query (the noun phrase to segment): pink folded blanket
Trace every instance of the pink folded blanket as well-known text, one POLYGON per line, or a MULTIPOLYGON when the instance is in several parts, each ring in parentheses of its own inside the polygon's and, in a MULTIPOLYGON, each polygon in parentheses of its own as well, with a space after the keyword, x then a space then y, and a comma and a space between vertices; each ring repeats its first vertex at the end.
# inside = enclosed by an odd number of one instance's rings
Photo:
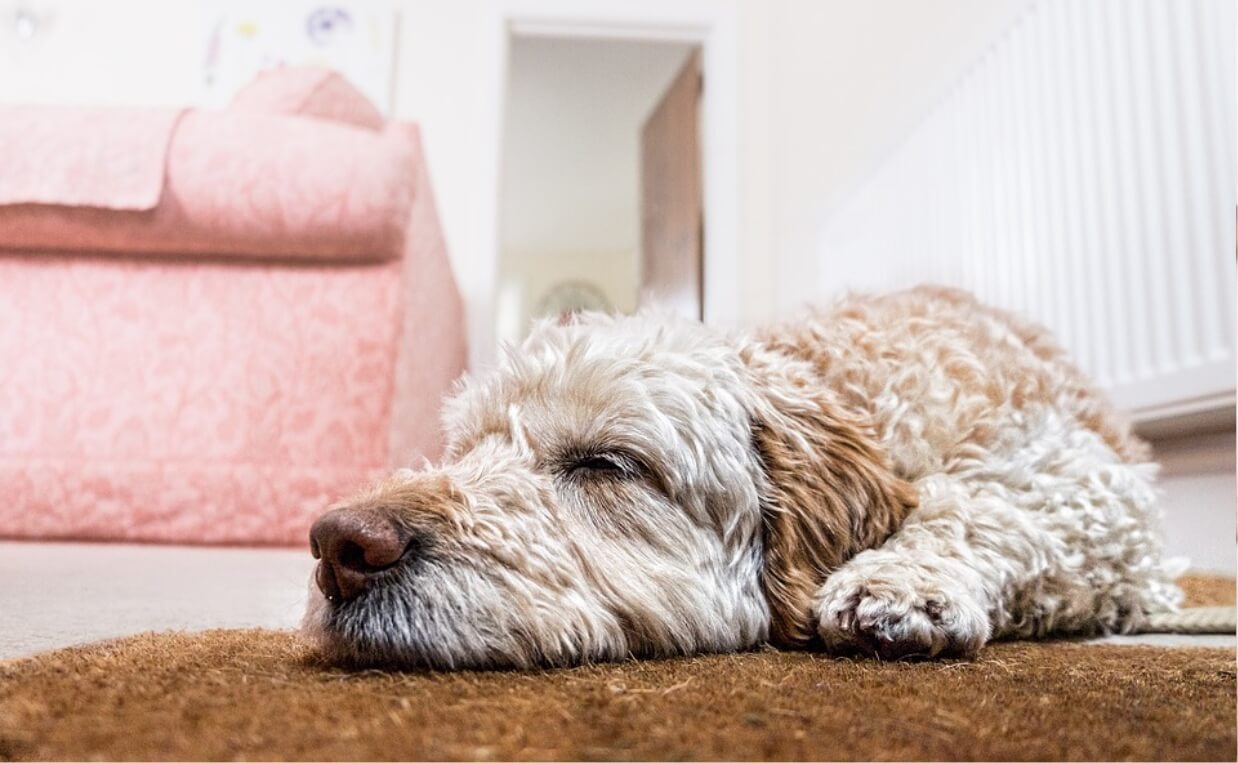
POLYGON ((8 107, 0 110, 0 205, 36 203, 83 206, 119 210, 145 210, 153 208, 161 196, 167 150, 180 109, 135 108, 117 109, 65 106, 8 107))
MULTIPOLYGON (((122 123, 113 112, 130 114, 130 123, 146 143, 136 150, 128 136, 119 142, 139 157, 126 164, 115 149, 100 147, 94 137, 75 149, 67 138, 61 142, 72 157, 63 161, 54 176, 40 183, 29 178, 41 169, 9 158, 11 144, 0 142, 0 175, 14 173, 0 185, 10 190, 0 200, 0 249, 106 253, 312 258, 374 261, 400 258, 411 205, 412 158, 405 141, 385 133, 311 118, 235 111, 189 111, 176 121, 177 113, 134 109, 96 109, 111 133, 122 123), (109 196, 106 180, 117 178, 116 193, 109 196), (156 164, 160 181, 155 191, 150 187, 156 164), (170 130, 171 137, 160 144, 160 130, 170 130)), ((41 107, 0 107, 0 125, 14 124, 66 138, 65 129, 80 130, 86 111, 41 107)), ((0 129, 0 141, 11 139, 11 128, 0 129)), ((49 156, 46 145, 38 156, 49 156)))

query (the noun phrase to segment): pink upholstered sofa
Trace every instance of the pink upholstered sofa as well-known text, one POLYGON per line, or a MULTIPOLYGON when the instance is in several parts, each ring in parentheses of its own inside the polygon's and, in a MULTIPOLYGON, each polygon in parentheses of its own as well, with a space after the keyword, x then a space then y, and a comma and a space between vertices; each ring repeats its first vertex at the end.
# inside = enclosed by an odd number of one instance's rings
POLYGON ((385 120, 340 77, 318 69, 288 69, 265 75, 222 111, 0 107, 0 537, 119 539, 205 543, 302 544, 311 520, 331 501, 396 466, 439 454, 439 399, 465 367, 464 316, 441 236, 416 126, 385 120))

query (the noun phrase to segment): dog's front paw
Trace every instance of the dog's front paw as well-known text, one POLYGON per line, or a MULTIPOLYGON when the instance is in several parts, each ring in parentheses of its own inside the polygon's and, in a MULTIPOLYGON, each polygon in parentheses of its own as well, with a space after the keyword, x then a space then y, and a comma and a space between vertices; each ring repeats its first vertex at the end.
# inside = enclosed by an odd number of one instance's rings
POLYGON ((913 566, 889 562, 880 564, 848 564, 834 573, 818 592, 814 607, 819 620, 818 632, 826 647, 835 652, 859 652, 893 660, 905 657, 972 656, 987 642, 990 634, 989 620, 983 607, 960 586, 924 573, 913 566))

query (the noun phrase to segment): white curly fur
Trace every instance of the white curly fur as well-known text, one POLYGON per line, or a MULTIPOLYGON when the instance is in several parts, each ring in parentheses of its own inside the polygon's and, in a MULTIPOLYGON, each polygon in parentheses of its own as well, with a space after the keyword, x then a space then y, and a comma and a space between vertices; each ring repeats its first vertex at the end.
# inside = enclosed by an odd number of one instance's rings
MULTIPOLYGON (((801 507, 771 505, 781 478, 757 438, 798 406, 839 414, 874 450, 870 471, 893 486, 906 485, 918 504, 885 536, 818 575, 805 611, 825 648, 887 655, 972 655, 991 638, 1134 629, 1152 612, 1172 610, 1180 596, 1160 555, 1153 471, 1136 440, 1037 331, 952 291, 922 289, 881 297, 852 297, 829 310, 759 333, 732 336, 666 315, 593 316, 564 327, 542 322, 487 380, 467 380, 446 407, 447 457, 421 472, 404 471, 346 505, 376 507, 429 540, 419 558, 382 574, 357 600, 332 604, 314 590, 304 627, 328 655, 353 662, 441 667, 529 666, 644 656, 740 650, 769 639, 788 612, 769 587, 773 512, 792 522, 801 507)), ((849 505, 850 534, 863 535, 873 507, 849 505)), ((792 565, 829 549, 787 547, 778 563, 792 565)), ((784 432, 787 443, 842 442, 831 429, 819 439, 784 432)), ((855 504, 854 491, 830 505, 855 504)))

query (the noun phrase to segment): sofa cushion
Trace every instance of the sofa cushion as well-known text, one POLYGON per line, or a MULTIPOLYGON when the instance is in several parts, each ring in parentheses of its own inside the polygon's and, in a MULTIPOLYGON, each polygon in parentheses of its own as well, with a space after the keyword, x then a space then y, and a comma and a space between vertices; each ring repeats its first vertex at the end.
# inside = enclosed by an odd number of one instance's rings
MULTIPOLYGON (((0 252, 0 496, 0 538, 79 538, 204 543, 268 543, 305 545, 310 524, 327 506, 393 467, 414 464, 441 453, 438 404, 464 368, 467 354, 463 306, 448 260, 415 125, 392 122, 382 134, 326 123, 321 125, 380 143, 409 157, 401 181, 412 201, 405 214, 404 256, 386 262, 231 261, 219 256, 187 257, 85 256, 91 249, 49 257, 46 251, 0 252)), ((242 133, 292 120, 312 131, 316 120, 247 114, 260 122, 232 125, 242 133)), ((185 138, 199 139, 222 124, 190 115, 185 138)), ((293 214, 334 216, 335 212, 294 197, 293 214)), ((245 205, 238 205, 232 230, 254 225, 245 205)), ((187 170, 177 148, 173 152, 174 176, 187 170)), ((189 195, 191 189, 173 181, 170 196, 189 195)), ((255 208, 266 207, 266 190, 254 190, 255 208)), ((206 154, 193 161, 226 161, 229 154, 206 154)), ((359 184, 364 196, 383 190, 359 184)), ((334 195, 338 204, 350 204, 347 193, 334 195)))
POLYGON ((345 123, 358 127, 377 131, 383 128, 385 120, 374 105, 344 77, 329 69, 300 66, 284 66, 262 72, 249 84, 237 93, 229 107, 234 110, 295 115, 345 123))
POLYGON ((23 204, 53 204, 86 206, 107 209, 147 210, 156 206, 162 192, 167 152, 177 121, 184 110, 171 108, 139 108, 117 109, 51 105, 0 108, 0 205, 23 204))
MULTIPOLYGON (((180 119, 168 149, 163 191, 156 207, 139 211, 119 211, 78 206, 31 204, 0 206, 0 250, 46 250, 85 253, 153 254, 364 260, 386 260, 401 257, 412 199, 412 158, 407 141, 398 136, 323 121, 259 113, 220 111, 191 111, 180 119)), ((44 117, 54 123, 60 116, 50 109, 44 117)), ((8 109, 0 106, 0 122, 6 118, 8 109)))

